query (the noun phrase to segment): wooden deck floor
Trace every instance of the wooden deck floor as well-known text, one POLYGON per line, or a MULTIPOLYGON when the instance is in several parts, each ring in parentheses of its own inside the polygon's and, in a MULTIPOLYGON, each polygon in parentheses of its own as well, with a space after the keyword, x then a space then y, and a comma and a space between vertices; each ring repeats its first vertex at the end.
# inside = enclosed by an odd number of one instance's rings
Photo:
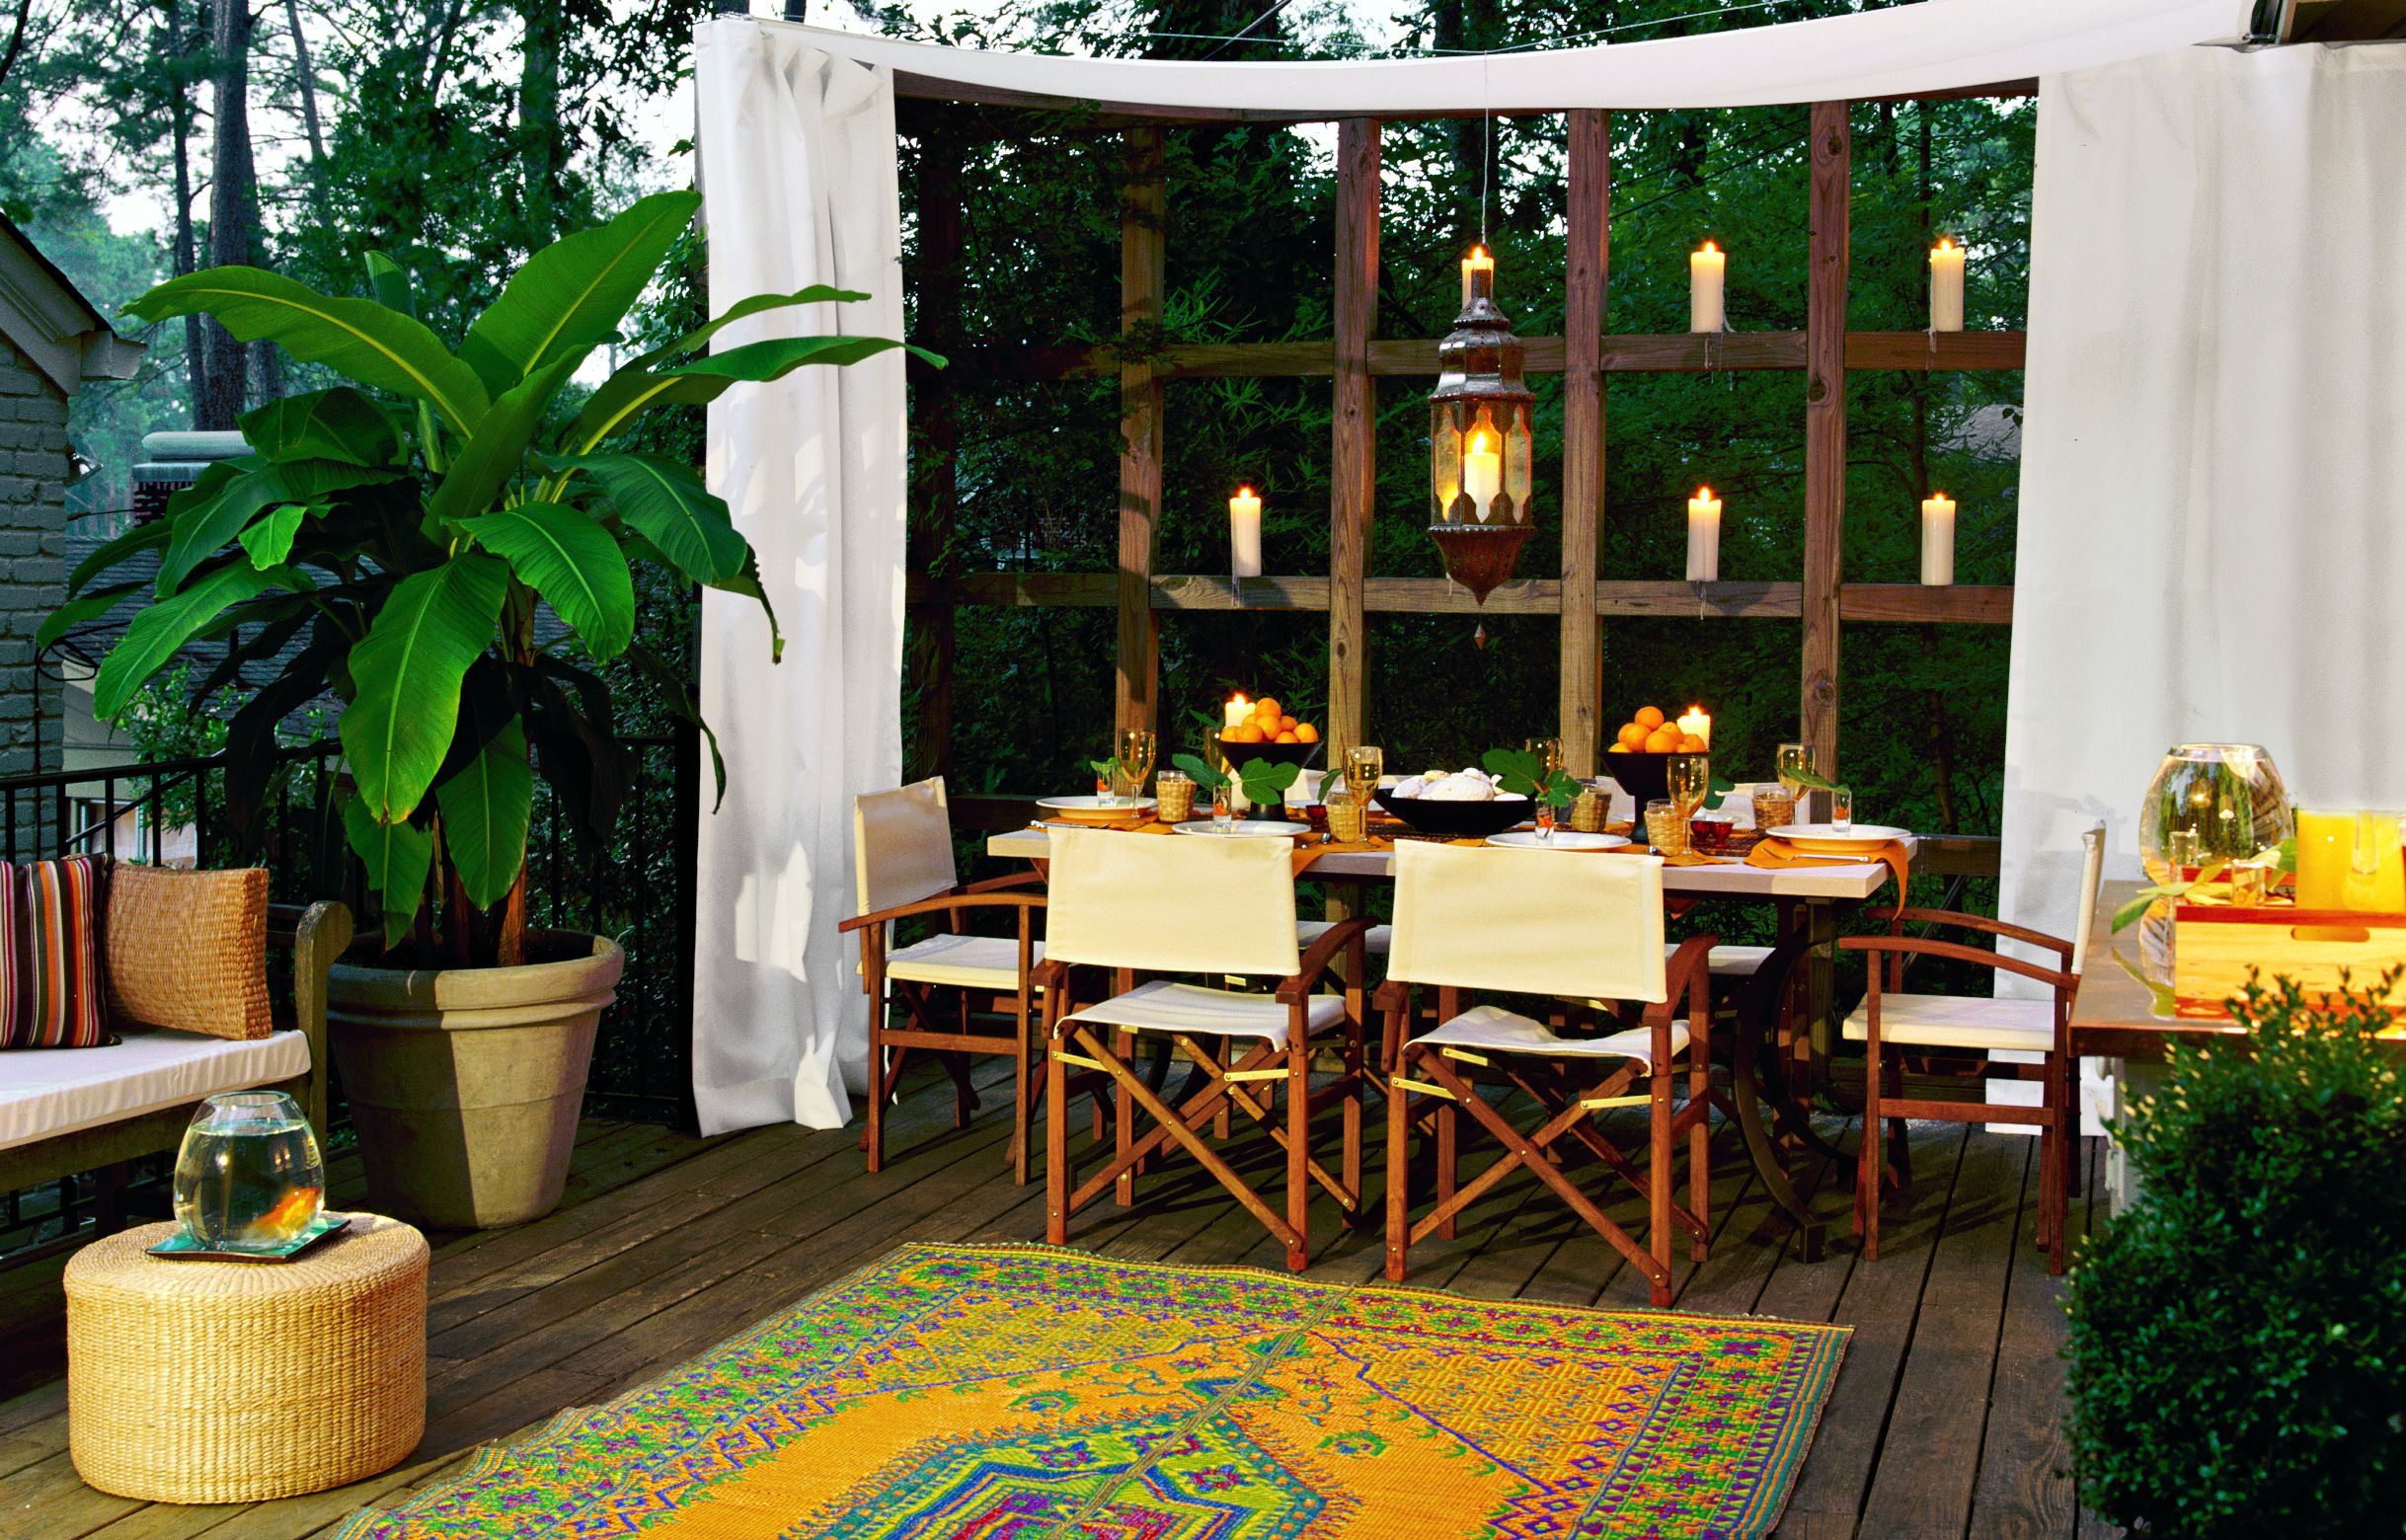
MULTIPOLYGON (((509 1438, 563 1409, 622 1394, 906 1240, 1022 1240, 1042 1237, 1042 1185, 1015 1188, 1003 1163, 1003 1123, 991 1112, 961 1132, 949 1127, 950 1097, 937 1091, 905 1103, 888 1171, 868 1178, 849 1136, 776 1127, 705 1142, 647 1125, 586 1124, 568 1204, 521 1229, 434 1238, 427 1436, 416 1456, 391 1473, 331 1493, 252 1506, 155 1507, 105 1496, 78 1482, 66 1452, 57 1263, 1 1275, 0 1535, 10 1540, 297 1540, 452 1471, 478 1444, 509 1438)), ((1719 1153, 1719 1229, 1709 1262, 1681 1269, 1678 1309, 1846 1323, 1857 1331, 1778 1535, 1917 1540, 1921 1537, 2088 1536, 2113 1532, 2077 1512, 2064 1467, 2060 1290, 2030 1244, 2038 1167, 2035 1140, 1916 1123, 1911 1196, 1893 1210, 1880 1262, 1862 1263, 1843 1238, 1844 1188, 1830 1180, 1817 1195, 1841 1235, 1824 1262, 1802 1264, 1747 1187, 1733 1139, 1719 1153)), ((1453 1242, 1417 1251, 1414 1282, 1473 1294, 1642 1309, 1646 1293, 1614 1254, 1524 1179, 1505 1184, 1453 1242)), ((1277 1265, 1278 1256, 1254 1222, 1188 1164, 1148 1180, 1133 1210, 1089 1209, 1072 1243, 1109 1254, 1176 1263, 1277 1265)), ((1331 1242, 1314 1275, 1368 1279, 1379 1270, 1378 1241, 1366 1233, 1331 1242)), ((338 1207, 356 1174, 336 1171, 338 1207)))

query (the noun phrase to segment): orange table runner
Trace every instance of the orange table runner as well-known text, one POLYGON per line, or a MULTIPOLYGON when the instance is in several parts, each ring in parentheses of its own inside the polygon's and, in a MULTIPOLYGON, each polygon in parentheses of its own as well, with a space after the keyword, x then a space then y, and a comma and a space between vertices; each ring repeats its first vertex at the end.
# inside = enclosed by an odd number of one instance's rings
MULTIPOLYGON (((1772 870, 1817 867, 1861 865, 1862 859, 1825 857, 1805 854, 1774 834, 1760 838, 1746 858, 1746 865, 1772 870)), ((1909 879, 1909 851, 1903 842, 1892 840, 1866 851, 1864 859, 1876 859, 1885 864, 1895 879, 1898 892, 1896 911, 1904 907, 1906 886, 1909 879)))

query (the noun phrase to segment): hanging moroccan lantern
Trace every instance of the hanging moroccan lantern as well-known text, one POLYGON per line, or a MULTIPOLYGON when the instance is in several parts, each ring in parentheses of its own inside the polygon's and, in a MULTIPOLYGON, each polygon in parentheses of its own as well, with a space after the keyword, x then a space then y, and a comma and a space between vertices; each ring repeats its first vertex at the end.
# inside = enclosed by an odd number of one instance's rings
POLYGON ((1494 261, 1482 246, 1462 262, 1463 302, 1452 331, 1439 346, 1440 378, 1431 398, 1433 521, 1429 529, 1450 578, 1469 589, 1480 603, 1497 584, 1509 578, 1532 528, 1533 397, 1523 381, 1523 346, 1493 300, 1494 261))

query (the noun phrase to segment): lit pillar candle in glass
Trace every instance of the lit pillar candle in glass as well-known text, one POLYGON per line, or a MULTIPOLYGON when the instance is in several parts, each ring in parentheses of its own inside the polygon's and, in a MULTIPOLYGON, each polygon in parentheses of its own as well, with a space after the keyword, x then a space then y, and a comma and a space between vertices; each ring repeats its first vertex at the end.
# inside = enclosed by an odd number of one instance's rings
POLYGON ((1254 713, 1253 703, 1240 692, 1231 697, 1223 706, 1224 732, 1231 732, 1245 725, 1252 720, 1254 713))
POLYGON ((1476 288, 1474 280, 1477 274, 1486 274, 1491 281, 1486 287, 1492 292, 1492 277, 1495 266, 1493 257, 1483 246, 1475 246, 1461 264, 1461 283, 1462 287, 1461 308, 1464 312, 1470 308, 1476 288))
POLYGON ((1462 465, 1462 487, 1471 499, 1478 521, 1485 522, 1490 518, 1491 503, 1501 491, 1503 476, 1502 440, 1499 434, 1490 428, 1482 427, 1473 430, 1466 440, 1462 465))
POLYGON ((1723 330, 1725 319, 1724 290, 1726 255, 1708 239, 1690 258, 1691 297, 1690 332, 1695 333, 1717 333, 1723 330))
POLYGON ((1921 582, 1925 585, 1950 585, 1954 580, 1956 503, 1940 491, 1921 501, 1921 582))
POLYGON ((1228 501, 1231 529, 1232 575, 1237 578, 1259 577, 1262 571, 1261 554, 1262 500, 1250 486, 1243 486, 1228 501))
POLYGON ((1929 325, 1931 331, 1960 332, 1964 326, 1965 248, 1956 246, 1948 237, 1943 237, 1929 254, 1930 275, 1929 325))
POLYGON ((1699 706, 1691 705, 1687 712, 1675 719, 1675 725, 1683 736, 1694 736, 1709 749, 1712 718, 1699 706))
POLYGON ((1710 582, 1718 579, 1718 555, 1722 508, 1722 501, 1711 494, 1709 487, 1702 487, 1687 502, 1687 533, 1686 579, 1695 582, 1710 582))

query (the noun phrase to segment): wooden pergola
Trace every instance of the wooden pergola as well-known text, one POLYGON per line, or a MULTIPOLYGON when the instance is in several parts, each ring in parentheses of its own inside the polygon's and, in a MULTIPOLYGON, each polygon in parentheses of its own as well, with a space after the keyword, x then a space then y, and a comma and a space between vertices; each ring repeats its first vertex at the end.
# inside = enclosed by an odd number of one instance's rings
MULTIPOLYGON (((1325 612, 1329 647, 1329 736, 1349 744, 1362 738, 1369 613, 1474 613, 1472 596, 1443 578, 1370 578, 1376 493, 1373 380, 1436 374, 1437 340, 1374 337, 1380 219, 1381 120, 1300 109, 1276 114, 1070 102, 898 72, 896 94, 905 99, 1080 115, 1081 125, 1125 134, 1128 175, 1122 193, 1122 336, 1144 337, 1161 325, 1165 282, 1164 129, 1205 122, 1337 122, 1333 336, 1325 341, 1168 346, 1151 352, 1067 346, 1021 351, 1001 367, 1015 379, 1120 376, 1121 437, 1117 571, 1059 575, 939 571, 932 554, 948 549, 957 506, 958 384, 939 370, 916 375, 918 423, 933 461, 916 485, 910 587, 922 763, 940 772, 949 760, 954 607, 965 604, 1111 608, 1117 610, 1116 725, 1157 729, 1161 613, 1245 609, 1325 612), (1181 378, 1311 376, 1333 380, 1329 573, 1245 578, 1158 571, 1165 385, 1181 378)), ((1701 616, 1801 620, 1800 729, 1834 775, 1844 623, 2010 624, 2011 587, 1846 582, 1843 568, 1848 371, 2021 369, 2022 333, 1859 332, 1847 329, 1851 144, 1848 101, 1810 107, 1809 291, 1804 331, 1647 335, 1608 330, 1611 193, 1609 112, 1568 111, 1567 335, 1525 339, 1528 371, 1565 377, 1560 573, 1501 584, 1484 611, 1560 617, 1560 735, 1573 773, 1595 774, 1601 719, 1599 624, 1609 617, 1701 616), (1803 572, 1784 581, 1602 580, 1596 568, 1605 504, 1607 375, 1796 369, 1806 372, 1803 572)), ((919 334, 941 349, 961 343, 962 134, 928 135, 918 164, 919 334)), ((2021 80, 1904 99, 2031 97, 2038 83, 2021 80)))

